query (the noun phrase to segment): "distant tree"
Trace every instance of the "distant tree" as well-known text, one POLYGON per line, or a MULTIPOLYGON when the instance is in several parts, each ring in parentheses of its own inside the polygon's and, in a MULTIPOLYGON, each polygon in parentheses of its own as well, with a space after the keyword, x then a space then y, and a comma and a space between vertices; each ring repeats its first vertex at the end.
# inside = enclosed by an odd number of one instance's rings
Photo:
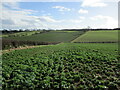
POLYGON ((5 29, 1 31, 3 32, 1 33, 5 33, 3 34, 10 32, 6 29, 5 29))
POLYGON ((25 31, 31 31, 29 29, 25 29, 25 31))
POLYGON ((19 29, 19 32, 23 32, 23 29, 19 29))
POLYGON ((90 29, 92 27, 88 26, 87 29, 90 29))
POLYGON ((112 30, 120 30, 120 28, 115 28, 112 30))

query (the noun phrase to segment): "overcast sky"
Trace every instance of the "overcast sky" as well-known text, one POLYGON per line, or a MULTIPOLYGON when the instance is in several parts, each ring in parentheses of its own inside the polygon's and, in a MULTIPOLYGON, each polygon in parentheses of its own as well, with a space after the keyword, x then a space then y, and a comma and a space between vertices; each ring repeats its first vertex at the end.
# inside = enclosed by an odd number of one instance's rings
POLYGON ((43 2, 39 0, 37 0, 33 2, 33 0, 30 1, 32 2, 25 2, 25 0, 24 1, 24 2, 20 0, 12 0, 5 2, 5 0, 3 1, 1 5, 2 7, 2 12, 0 12, 2 16, 1 15, 0 19, 2 22, 2 28, 5 29, 44 29, 57 29, 70 28, 74 28, 78 29, 81 28, 85 28, 88 26, 90 26, 92 28, 117 28, 118 26, 118 4, 117 0, 113 2, 113 0, 109 0, 109 2, 106 0, 106 2, 103 2, 103 0, 80 0, 78 3, 78 0, 75 2, 76 1, 72 2, 72 0, 67 0, 63 2, 59 0, 58 1, 60 2, 56 2, 56 0, 52 0, 48 2, 45 0, 47 2, 43 2))

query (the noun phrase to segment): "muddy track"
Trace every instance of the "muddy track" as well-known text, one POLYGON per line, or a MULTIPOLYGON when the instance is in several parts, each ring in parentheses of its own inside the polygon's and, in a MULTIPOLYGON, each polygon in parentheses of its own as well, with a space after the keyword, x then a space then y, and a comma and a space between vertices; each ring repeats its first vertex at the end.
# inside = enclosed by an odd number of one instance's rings
MULTIPOLYGON (((40 47, 40 45, 38 46, 28 46, 15 48, 10 49, 6 50, 2 50, 0 53, 1 54, 7 53, 15 50, 27 49, 31 48, 35 48, 40 47)), ((44 46, 46 46, 45 44, 44 46)))

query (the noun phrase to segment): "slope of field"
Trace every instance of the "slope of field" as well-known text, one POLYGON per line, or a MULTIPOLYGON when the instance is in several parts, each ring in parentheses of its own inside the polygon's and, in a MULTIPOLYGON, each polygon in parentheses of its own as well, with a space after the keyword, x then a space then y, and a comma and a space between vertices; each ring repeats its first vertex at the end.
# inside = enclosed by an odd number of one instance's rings
POLYGON ((116 30, 114 31, 89 31, 87 32, 83 35, 72 41, 73 42, 118 42, 118 31, 116 30))
POLYGON ((118 58, 118 45, 117 43, 109 44, 103 43, 105 44, 87 44, 83 43, 79 44, 74 43, 70 43, 68 44, 64 44, 54 45, 36 48, 21 50, 16 50, 12 52, 4 54, 3 55, 2 65, 3 69, 3 85, 2 85, 4 90, 9 89, 19 89, 23 90, 30 89, 34 89, 36 90, 37 88, 42 89, 58 89, 56 88, 64 89, 62 88, 68 89, 68 88, 72 90, 76 89, 81 90, 85 89, 88 90, 92 89, 101 90, 105 89, 112 90, 119 90, 120 88, 120 77, 119 79, 120 74, 119 70, 120 66, 118 58))
POLYGON ((28 36, 16 37, 10 37, 5 39, 19 40, 23 41, 21 40, 26 41, 32 41, 47 42, 68 42, 75 39, 76 38, 84 32, 82 31, 77 31, 71 32, 67 31, 69 32, 65 31, 67 32, 63 31, 50 31, 52 32, 48 32, 40 34, 36 34, 28 36))

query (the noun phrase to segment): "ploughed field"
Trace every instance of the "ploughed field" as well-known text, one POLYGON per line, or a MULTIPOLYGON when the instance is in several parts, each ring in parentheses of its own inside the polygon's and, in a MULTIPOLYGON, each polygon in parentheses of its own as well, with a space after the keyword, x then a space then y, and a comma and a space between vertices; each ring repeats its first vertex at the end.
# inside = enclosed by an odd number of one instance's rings
POLYGON ((120 77, 119 79, 120 73, 120 66, 118 52, 118 44, 116 43, 94 43, 65 43, 63 44, 55 45, 51 45, 47 46, 21 50, 16 50, 8 53, 4 53, 2 56, 2 65, 3 73, 2 71, 3 78, 2 87, 3 85, 3 90, 8 89, 28 89, 32 88, 37 89, 37 88, 46 89, 54 89, 58 88, 65 89, 69 88, 70 89, 77 89, 81 90, 86 89, 86 90, 91 89, 102 89, 119 90, 120 88, 120 77))

